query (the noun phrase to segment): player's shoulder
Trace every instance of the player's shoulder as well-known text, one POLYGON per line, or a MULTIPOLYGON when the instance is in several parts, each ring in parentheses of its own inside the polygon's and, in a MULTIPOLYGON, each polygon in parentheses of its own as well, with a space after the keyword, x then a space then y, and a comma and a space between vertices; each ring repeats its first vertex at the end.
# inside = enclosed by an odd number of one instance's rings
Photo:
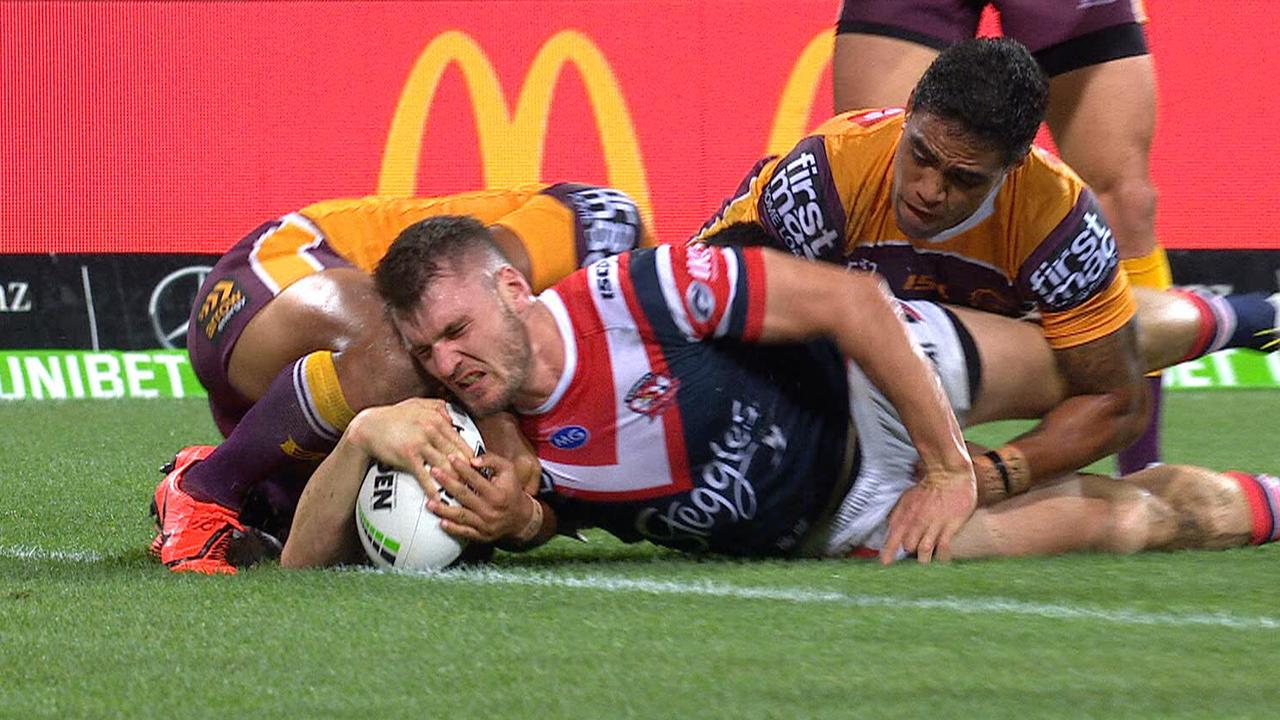
POLYGON ((1010 176, 1010 189, 1026 199, 1039 203, 1050 201, 1064 203, 1069 209, 1087 186, 1077 173, 1064 162, 1045 149, 1033 145, 1026 159, 1010 176))
POLYGON ((855 188, 883 177, 885 169, 892 158, 903 131, 905 112, 902 108, 879 108, 850 111, 836 116, 818 126, 801 144, 820 142, 837 183, 845 193, 853 193, 855 188))
POLYGON ((528 183, 506 187, 486 189, 434 196, 399 196, 378 194, 357 197, 323 200, 302 208, 299 213, 317 222, 337 216, 356 216, 407 215, 427 217, 448 214, 468 214, 483 217, 508 211, 545 191, 549 186, 545 183, 528 183))
POLYGON ((878 155, 892 153, 902 133, 906 114, 904 108, 875 108, 855 110, 839 114, 818 125, 809 136, 819 138, 827 146, 829 155, 844 152, 878 155))
POLYGON ((868 139, 883 137, 895 138, 901 131, 906 115, 905 109, 898 107, 858 109, 838 114, 819 125, 812 134, 826 136, 854 137, 868 139))
POLYGON ((1030 242, 1037 242, 1052 233, 1073 210, 1087 191, 1087 186, 1069 166, 1042 148, 1033 147, 1027 159, 1012 172, 1001 191, 1001 201, 1011 206, 1007 210, 1018 219, 1018 236, 1030 242))

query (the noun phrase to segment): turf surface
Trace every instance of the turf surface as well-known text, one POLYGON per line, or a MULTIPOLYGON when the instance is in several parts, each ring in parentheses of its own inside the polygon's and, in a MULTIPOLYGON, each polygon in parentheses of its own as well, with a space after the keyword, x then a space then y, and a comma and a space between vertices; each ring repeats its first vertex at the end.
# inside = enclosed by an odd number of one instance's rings
MULTIPOLYGON (((744 562, 687 558, 645 546, 625 546, 596 533, 586 546, 562 539, 526 556, 500 555, 491 568, 437 577, 383 574, 359 570, 285 572, 270 564, 224 579, 172 575, 146 557, 151 532, 145 509, 160 463, 181 445, 217 439, 200 401, 0 403, 0 717, 212 717, 687 718, 1010 717, 1189 718, 1276 717, 1280 652, 1280 550, 1270 548, 1115 557, 1089 556, 882 568, 857 561, 744 562)), ((1273 392, 1180 392, 1167 395, 1165 459, 1222 468, 1280 471, 1280 448, 1268 419, 1278 399, 1273 392)), ((1008 426, 973 433, 979 441, 994 441, 1008 426)))

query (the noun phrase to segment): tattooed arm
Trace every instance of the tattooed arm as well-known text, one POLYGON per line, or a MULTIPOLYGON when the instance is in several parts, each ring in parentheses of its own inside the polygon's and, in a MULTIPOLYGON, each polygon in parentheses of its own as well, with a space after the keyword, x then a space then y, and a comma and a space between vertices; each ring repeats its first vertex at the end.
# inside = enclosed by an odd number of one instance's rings
POLYGON ((1123 448, 1136 439, 1145 425, 1150 402, 1137 345, 1134 320, 1115 332, 1079 346, 1055 351, 1056 365, 1066 384, 1068 397, 1044 416, 1041 422, 1030 431, 1016 438, 999 451, 1014 477, 1014 493, 1084 467, 1123 448))

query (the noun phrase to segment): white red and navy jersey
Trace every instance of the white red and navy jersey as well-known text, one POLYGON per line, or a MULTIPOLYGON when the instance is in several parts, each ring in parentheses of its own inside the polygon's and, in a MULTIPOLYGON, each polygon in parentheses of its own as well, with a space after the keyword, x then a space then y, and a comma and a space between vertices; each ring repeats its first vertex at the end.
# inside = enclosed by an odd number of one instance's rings
POLYGON ((662 246, 604 259, 570 276, 539 296, 556 318, 565 347, 565 368, 555 391, 543 406, 521 417, 521 426, 543 464, 544 497, 555 507, 564 526, 599 526, 626 541, 648 540, 675 548, 737 554, 778 554, 791 550, 825 507, 834 490, 845 449, 849 419, 845 360, 830 342, 789 345, 757 345, 763 320, 766 282, 761 249, 662 246))

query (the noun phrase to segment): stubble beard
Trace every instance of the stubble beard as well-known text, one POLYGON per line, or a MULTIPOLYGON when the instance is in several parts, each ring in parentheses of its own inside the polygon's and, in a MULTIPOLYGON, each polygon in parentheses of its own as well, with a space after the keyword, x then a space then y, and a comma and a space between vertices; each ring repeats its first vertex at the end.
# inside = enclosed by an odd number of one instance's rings
POLYGON ((502 388, 494 398, 475 405, 466 404, 473 417, 486 417, 510 409, 517 394, 523 387, 528 375, 532 351, 527 329, 518 317, 503 304, 500 309, 503 326, 501 354, 495 362, 495 369, 501 373, 502 388))

